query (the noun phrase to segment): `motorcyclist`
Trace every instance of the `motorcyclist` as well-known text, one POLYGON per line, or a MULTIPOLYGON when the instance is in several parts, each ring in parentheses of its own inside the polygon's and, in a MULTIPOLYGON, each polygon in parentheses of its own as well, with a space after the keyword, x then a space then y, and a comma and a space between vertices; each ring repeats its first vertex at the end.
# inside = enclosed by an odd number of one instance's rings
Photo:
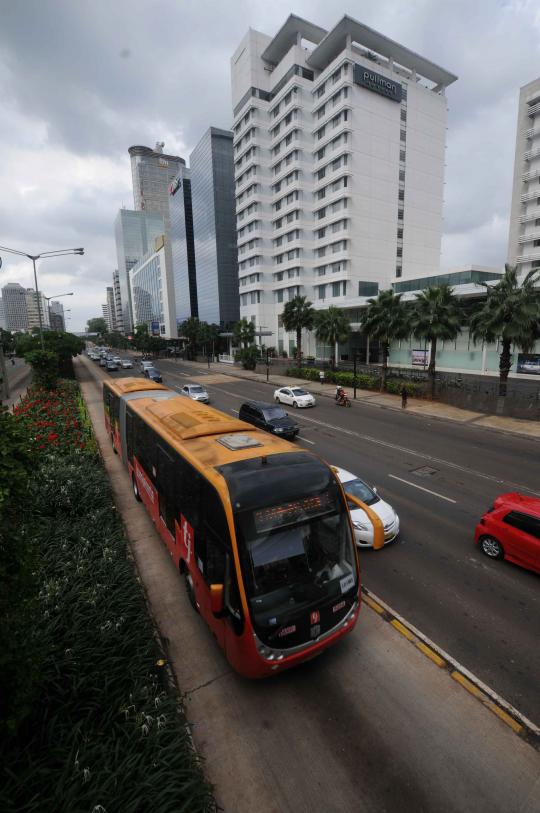
POLYGON ((338 404, 341 404, 345 402, 347 396, 345 391, 342 386, 338 386, 336 390, 336 395, 335 397, 338 404))

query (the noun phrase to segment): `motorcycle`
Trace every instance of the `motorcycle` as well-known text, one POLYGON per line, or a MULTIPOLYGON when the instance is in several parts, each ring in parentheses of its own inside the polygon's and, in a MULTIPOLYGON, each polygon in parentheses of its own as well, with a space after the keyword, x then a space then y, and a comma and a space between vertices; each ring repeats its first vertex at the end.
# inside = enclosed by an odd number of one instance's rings
POLYGON ((350 408, 351 406, 351 402, 347 395, 344 394, 339 397, 336 397, 335 401, 336 405, 350 408))

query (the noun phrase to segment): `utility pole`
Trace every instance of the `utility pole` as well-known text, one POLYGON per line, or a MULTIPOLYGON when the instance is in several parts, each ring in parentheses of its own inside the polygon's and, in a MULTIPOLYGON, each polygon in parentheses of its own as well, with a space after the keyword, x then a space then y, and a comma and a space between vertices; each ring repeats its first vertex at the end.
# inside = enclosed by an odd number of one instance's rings
POLYGON ((268 383, 269 379, 269 368, 270 364, 269 359, 269 350, 270 349, 266 348, 266 380, 268 383))

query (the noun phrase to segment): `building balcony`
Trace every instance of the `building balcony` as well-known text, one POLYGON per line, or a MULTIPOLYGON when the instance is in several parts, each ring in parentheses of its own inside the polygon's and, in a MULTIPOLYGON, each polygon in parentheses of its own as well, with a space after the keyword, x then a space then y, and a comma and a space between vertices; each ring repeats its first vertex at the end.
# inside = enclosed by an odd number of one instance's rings
POLYGON ((528 201, 533 200, 540 196, 540 189, 538 189, 523 194, 519 197, 522 203, 526 203, 528 201))
POLYGON ((330 108, 321 119, 313 123, 311 131, 313 136, 321 127, 325 126, 337 130, 339 126, 342 122, 332 128, 331 122, 334 117, 340 114, 343 110, 347 109, 349 113, 348 119, 352 114, 351 102, 348 98, 346 99, 341 99, 339 103, 334 106, 330 106, 330 108))
POLYGON ((528 253, 517 257, 516 262, 517 265, 523 264, 529 262, 540 260, 540 245, 539 247, 528 251, 528 253))
POLYGON ((314 140, 311 151, 314 156, 321 148, 328 146, 333 139, 345 132, 348 133, 347 143, 350 144, 352 129, 350 120, 346 122, 342 122, 337 128, 329 128, 325 134, 325 136, 319 140, 314 140))
POLYGON ((521 244, 533 242, 535 240, 540 240, 540 231, 535 231, 520 236, 518 239, 518 243, 521 244))
POLYGON ((531 117, 535 115, 540 112, 540 103, 538 103, 528 108, 527 114, 531 117))
POLYGON ((536 179, 536 178, 540 177, 540 169, 534 169, 536 170, 531 170, 527 172, 523 173, 522 178, 523 181, 528 181, 536 179))
POLYGON ((530 160, 540 155, 540 147, 536 147, 532 149, 525 152, 524 155, 525 160, 530 160))
POLYGON ((279 130, 281 131, 273 137, 269 134, 270 140, 268 145, 270 150, 271 150, 285 137, 289 134, 292 130, 297 129, 301 130, 303 125, 302 121, 299 117, 295 117, 289 124, 279 130))
POLYGON ((519 221, 520 223, 524 223, 529 222, 533 220, 540 219, 540 208, 535 208, 529 212, 520 216, 519 221))
POLYGON ((540 128, 537 128, 533 127, 528 129, 524 132, 524 134, 525 138, 532 139, 538 135, 540 135, 540 128))

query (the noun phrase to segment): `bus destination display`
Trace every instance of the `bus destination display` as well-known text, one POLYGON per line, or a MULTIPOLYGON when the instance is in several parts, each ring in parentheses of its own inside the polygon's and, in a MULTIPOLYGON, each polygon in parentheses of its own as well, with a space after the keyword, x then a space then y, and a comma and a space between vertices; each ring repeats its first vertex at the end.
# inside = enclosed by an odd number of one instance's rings
POLYGON ((266 532, 281 527, 328 513, 335 508, 334 500, 328 491, 321 494, 306 497, 263 508, 254 512, 254 520, 257 533, 266 532))

